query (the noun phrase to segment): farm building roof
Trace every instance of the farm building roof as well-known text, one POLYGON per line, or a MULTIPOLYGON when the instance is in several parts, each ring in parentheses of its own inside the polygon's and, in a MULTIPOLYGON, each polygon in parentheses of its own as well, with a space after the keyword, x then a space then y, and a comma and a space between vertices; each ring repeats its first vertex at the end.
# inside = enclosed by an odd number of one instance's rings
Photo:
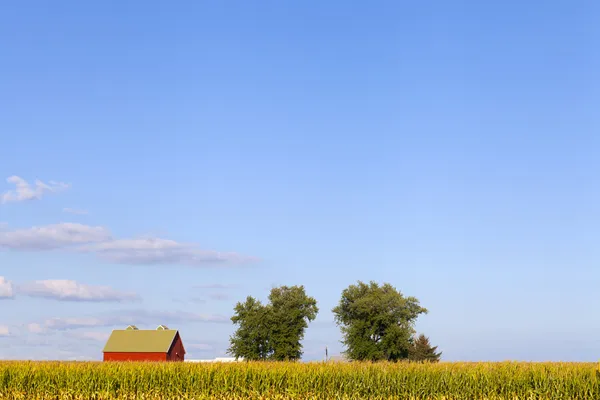
POLYGON ((169 350, 178 332, 177 330, 148 330, 127 329, 123 330, 114 330, 108 340, 102 352, 125 352, 129 353, 133 352, 146 353, 167 353, 169 350))

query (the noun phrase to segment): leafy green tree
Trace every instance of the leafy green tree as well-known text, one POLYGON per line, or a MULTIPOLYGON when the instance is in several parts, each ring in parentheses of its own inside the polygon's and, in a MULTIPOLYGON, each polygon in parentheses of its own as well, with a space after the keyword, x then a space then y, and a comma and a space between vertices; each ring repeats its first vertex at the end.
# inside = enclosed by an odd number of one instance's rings
POLYGON ((315 299, 306 295, 304 286, 282 287, 272 289, 269 297, 271 314, 271 342, 274 351, 272 359, 279 361, 300 359, 302 355, 302 348, 301 341, 304 337, 305 330, 308 326, 308 322, 314 320, 318 313, 317 303, 315 299))
POLYGON ((436 352, 438 346, 431 346, 429 339, 424 334, 420 334, 413 342, 410 348, 409 353, 409 360, 413 361, 426 362, 439 362, 442 352, 436 352))
POLYGON ((346 348, 345 354, 350 360, 371 361, 396 361, 408 358, 411 345, 411 340, 414 334, 414 323, 420 314, 426 314, 428 310, 420 306, 419 301, 413 297, 406 297, 387 282, 381 286, 373 281, 367 284, 360 281, 355 285, 351 285, 343 291, 339 304, 332 309, 337 324, 341 330, 343 338, 342 342, 346 348))
POLYGON ((306 295, 304 286, 282 286, 271 290, 268 304, 264 305, 252 297, 247 297, 246 302, 236 304, 234 316, 230 320, 239 327, 230 338, 229 354, 249 360, 274 360, 278 361, 289 360, 293 361, 302 358, 302 347, 301 342, 309 322, 315 319, 319 311, 315 299, 306 295))
POLYGON ((270 316, 268 308, 262 305, 260 301, 248 296, 244 303, 237 303, 234 309, 236 313, 231 317, 231 321, 239 327, 230 338, 230 346, 227 352, 237 358, 241 357, 248 360, 266 360, 270 358, 273 352, 270 339, 269 325, 268 321, 270 316))

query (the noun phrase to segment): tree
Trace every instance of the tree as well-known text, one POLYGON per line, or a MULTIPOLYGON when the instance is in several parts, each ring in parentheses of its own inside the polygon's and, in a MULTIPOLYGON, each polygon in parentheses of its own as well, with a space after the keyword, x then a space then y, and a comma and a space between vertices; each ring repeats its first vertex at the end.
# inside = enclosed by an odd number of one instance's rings
POLYGON ((370 361, 396 361, 408 358, 412 338, 415 333, 413 325, 420 314, 426 314, 428 310, 420 306, 419 301, 413 297, 406 297, 387 282, 381 286, 372 281, 368 284, 359 281, 356 285, 351 285, 343 291, 339 304, 332 309, 337 324, 341 330, 343 338, 342 342, 346 347, 345 355, 351 360, 370 361))
POLYGON ((420 334, 416 340, 414 340, 409 352, 409 360, 414 361, 440 362, 439 361, 442 352, 436 353, 437 346, 431 346, 428 336, 427 338, 424 334, 420 334))
POLYGON ((302 355, 302 346, 300 342, 304 337, 305 330, 308 326, 308 322, 314 320, 318 313, 317 303, 315 299, 306 295, 305 290, 303 286, 295 286, 291 287, 284 286, 272 289, 269 297, 271 313, 271 322, 272 326, 271 333, 272 345, 274 350, 272 359, 279 361, 300 359, 302 355))
POLYGON ((315 299, 307 296, 303 286, 282 286, 271 290, 268 304, 263 305, 257 300, 248 296, 245 303, 237 303, 234 309, 235 313, 231 320, 239 327, 230 338, 230 347, 227 352, 236 357, 242 357, 249 360, 299 360, 302 355, 302 348, 301 341, 309 322, 315 319, 319 311, 315 299))
POLYGON ((260 301, 248 296, 244 303, 237 303, 234 309, 235 313, 231 318, 231 321, 239 326, 235 333, 230 337, 230 347, 227 352, 237 358, 241 357, 250 360, 264 360, 269 359, 273 352, 270 340, 270 334, 267 321, 269 317, 268 309, 262 305, 260 301))

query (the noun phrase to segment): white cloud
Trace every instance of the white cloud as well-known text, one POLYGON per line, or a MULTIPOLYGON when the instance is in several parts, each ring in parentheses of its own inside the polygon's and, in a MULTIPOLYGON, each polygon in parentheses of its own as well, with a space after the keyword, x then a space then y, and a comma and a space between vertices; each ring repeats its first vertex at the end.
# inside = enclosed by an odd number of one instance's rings
POLYGON ((0 346, 0 359, 13 359, 17 360, 25 358, 32 360, 57 360, 80 359, 86 359, 90 358, 101 359, 101 353, 98 342, 91 340, 75 340, 69 336, 71 332, 60 335, 16 335, 11 331, 11 335, 2 342, 7 345, 0 346))
POLYGON ((60 330, 73 329, 85 327, 109 326, 115 323, 110 321, 109 319, 105 319, 90 317, 66 318, 60 318, 56 317, 54 318, 48 319, 44 322, 43 327, 44 329, 60 330))
POLYGON ((28 323, 26 327, 28 332, 38 334, 43 333, 45 332, 45 328, 39 324, 37 323, 28 323))
POLYGON ((69 208, 63 208, 63 212, 71 214, 80 215, 87 215, 89 211, 85 210, 69 208))
POLYGON ((194 285, 193 288, 206 289, 228 289, 237 287, 237 285, 229 284, 220 284, 216 283, 218 284, 206 284, 194 285))
POLYGON ((0 325, 0 337, 6 336, 10 336, 10 331, 8 327, 9 326, 0 325))
POLYGON ((168 311, 126 310, 121 310, 113 313, 109 313, 93 316, 64 318, 58 317, 48 319, 41 325, 43 330, 65 330, 96 327, 113 327, 120 326, 124 328, 129 325, 135 325, 139 327, 148 326, 152 329, 159 325, 164 324, 174 329, 178 329, 173 324, 196 322, 217 323, 227 323, 231 320, 224 315, 206 314, 199 314, 186 312, 168 311))
POLYGON ((185 343, 185 348, 189 350, 209 351, 215 350, 214 349, 214 347, 208 344, 202 343, 185 343))
POLYGON ((173 324, 193 322, 227 323, 231 320, 227 317, 222 315, 195 313, 175 311, 166 311, 156 310, 152 311, 142 310, 133 310, 125 312, 121 315, 122 319, 136 325, 144 325, 157 326, 160 324, 173 324))
POLYGON ((184 303, 182 304, 194 303, 199 304, 206 303, 206 300, 200 297, 193 297, 191 298, 174 298, 173 301, 177 303, 184 303))
POLYGON ((101 226, 92 226, 76 223, 57 223, 57 224, 10 230, 5 228, 0 230, 0 249, 5 248, 13 250, 52 250, 61 249, 78 252, 92 253, 105 260, 125 264, 175 264, 193 266, 201 266, 209 264, 225 264, 255 261, 255 258, 242 256, 235 253, 224 253, 216 251, 202 250, 193 244, 180 243, 173 240, 150 237, 144 237, 129 239, 114 239, 109 230, 101 226))
POLYGON ((229 300, 230 296, 224 293, 213 293, 208 296, 208 297, 213 300, 222 301, 229 300))
POLYGON ((0 231, 0 248, 5 248, 23 250, 51 250, 78 244, 82 244, 94 242, 99 242, 111 239, 110 233, 106 228, 98 226, 94 227, 76 223, 58 223, 58 224, 22 229, 0 231))
POLYGON ((14 295, 14 291, 12 283, 2 276, 0 276, 0 299, 12 298, 14 295))
POLYGON ((215 251, 200 250, 196 246, 177 242, 172 240, 156 238, 139 238, 135 239, 122 239, 95 243, 79 247, 79 251, 93 252, 105 259, 114 262, 128 264, 181 264, 185 265, 196 266, 213 263, 223 263, 236 262, 250 260, 250 258, 240 256, 234 253, 223 253, 215 251))
POLYGON ((99 332, 88 331, 84 332, 72 332, 68 334, 68 336, 73 338, 87 340, 97 341, 104 342, 109 338, 110 334, 111 333, 99 332))
POLYGON ((60 182, 51 181, 47 184, 39 180, 36 180, 34 186, 33 186, 19 176, 11 176, 5 181, 16 186, 14 190, 9 190, 0 195, 0 203, 18 202, 41 199, 45 193, 52 193, 69 188, 70 185, 60 182))
POLYGON ((125 301, 136 300, 140 298, 136 293, 118 291, 106 286, 97 286, 80 283, 72 280, 40 280, 20 286, 18 292, 34 297, 52 298, 53 299, 69 301, 88 301, 92 302, 125 301))
MULTIPOLYGON (((202 304, 202 303, 206 303, 206 300, 200 297, 193 297, 189 299, 190 302, 202 304)), ((184 301, 182 302, 186 302, 188 301, 184 301)))

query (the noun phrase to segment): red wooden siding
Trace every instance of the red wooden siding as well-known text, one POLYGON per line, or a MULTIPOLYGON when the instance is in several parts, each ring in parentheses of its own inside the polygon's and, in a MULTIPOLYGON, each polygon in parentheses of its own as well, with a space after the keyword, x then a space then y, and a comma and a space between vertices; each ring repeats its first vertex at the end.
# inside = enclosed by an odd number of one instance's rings
POLYGON ((173 344, 169 352, 166 356, 167 361, 184 361, 185 352, 182 341, 178 333, 177 334, 173 344))
POLYGON ((109 352, 104 354, 104 361, 167 361, 167 353, 139 353, 117 352, 109 352))

